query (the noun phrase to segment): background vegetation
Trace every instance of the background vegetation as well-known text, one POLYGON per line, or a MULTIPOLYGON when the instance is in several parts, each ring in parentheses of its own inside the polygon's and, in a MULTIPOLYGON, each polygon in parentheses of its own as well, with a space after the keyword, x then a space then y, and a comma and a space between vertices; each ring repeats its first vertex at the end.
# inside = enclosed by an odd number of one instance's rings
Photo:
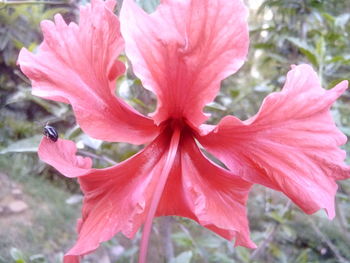
MULTIPOLYGON (((0 207, 0 262, 61 262, 64 251, 75 242, 75 222, 80 213, 81 196, 77 183, 66 179, 53 169, 39 161, 36 152, 44 124, 49 122, 58 129, 61 137, 76 140, 82 153, 93 158, 96 167, 104 167, 123 160, 137 152, 140 148, 121 143, 105 143, 91 138, 84 134, 77 125, 69 106, 40 99, 31 95, 30 83, 16 65, 18 51, 24 46, 34 51, 42 39, 38 23, 44 19, 51 19, 56 12, 63 13, 67 21, 77 20, 78 5, 86 1, 58 1, 47 4, 19 4, 14 1, 0 5, 0 207)), ((343 79, 350 79, 350 1, 326 0, 246 0, 251 10, 250 20, 251 42, 249 57, 246 64, 238 73, 223 82, 221 93, 206 110, 214 115, 210 122, 216 123, 223 115, 232 114, 244 119, 254 115, 266 95, 281 88, 291 64, 310 63, 318 72, 325 88, 330 88, 343 79)), ((244 248, 233 248, 232 244, 218 237, 189 220, 175 217, 158 218, 154 225, 151 248, 152 262, 188 263, 193 262, 350 262, 350 180, 340 182, 337 197, 337 217, 329 222, 322 211, 310 216, 304 214, 280 194, 256 185, 251 193, 248 206, 252 237, 259 247, 254 252, 244 248)), ((118 235, 90 256, 86 257, 85 262, 136 262, 140 234, 133 241, 118 235)), ((154 111, 156 101, 153 96, 141 88, 140 81, 134 78, 131 71, 117 82, 121 88, 119 94, 142 113, 154 111)), ((346 135, 350 137, 350 94, 348 90, 334 105, 332 112, 338 126, 346 135)), ((153 0, 138 0, 139 4, 147 11, 152 11, 158 3, 153 0)), ((350 152, 349 142, 344 148, 350 152)))

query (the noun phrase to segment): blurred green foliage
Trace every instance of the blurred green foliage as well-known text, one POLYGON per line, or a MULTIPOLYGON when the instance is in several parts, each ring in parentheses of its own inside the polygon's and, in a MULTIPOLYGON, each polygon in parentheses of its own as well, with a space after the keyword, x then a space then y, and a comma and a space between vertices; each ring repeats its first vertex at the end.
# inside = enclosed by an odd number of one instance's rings
MULTIPOLYGON (((70 107, 64 104, 47 101, 31 96, 29 82, 16 66, 17 53, 24 46, 33 51, 39 46, 42 37, 39 28, 41 19, 51 19, 56 12, 63 13, 67 21, 76 20, 77 8, 80 2, 60 2, 54 5, 33 4, 27 5, 0 5, 0 101, 1 105, 0 120, 0 169, 11 182, 21 185, 33 214, 27 219, 31 226, 15 225, 13 236, 0 242, 0 262, 60 262, 64 251, 73 243, 75 220, 79 213, 76 196, 79 192, 78 185, 70 180, 66 180, 51 168, 38 161, 36 152, 44 124, 48 122, 57 127, 61 137, 74 140, 80 144, 80 153, 92 157, 96 167, 104 167, 123 160, 136 153, 139 147, 121 143, 108 144, 91 138, 84 134, 76 124, 70 107)), ((206 111, 212 114, 211 123, 217 123, 224 115, 231 114, 244 119, 254 115, 266 95, 281 88, 291 64, 310 63, 318 72, 325 88, 330 88, 343 79, 350 79, 350 2, 334 0, 247 0, 250 10, 251 45, 248 60, 238 73, 224 81, 220 93, 214 102, 206 107, 206 111)), ((252 237, 259 247, 255 252, 241 247, 233 248, 232 244, 218 237, 189 220, 181 218, 156 219, 151 247, 153 255, 161 262, 181 263, 192 262, 340 262, 350 262, 350 180, 339 183, 337 198, 337 218, 329 222, 322 211, 310 217, 304 214, 279 193, 257 186, 253 189, 248 206, 252 237)), ((142 84, 130 71, 119 80, 117 85, 126 87, 128 92, 118 94, 137 109, 145 114, 154 111, 156 101, 154 96, 142 88, 142 84)), ((108 255, 113 262, 136 262, 139 233, 134 240, 127 240, 120 235, 103 245, 95 256, 87 257, 87 262, 97 262, 100 255, 108 255)), ((350 137, 350 93, 346 92, 334 105, 332 112, 338 126, 346 135, 350 137)), ((147 12, 153 12, 159 0, 137 0, 147 12)), ((0 238, 13 222, 1 221, 4 216, 0 214, 0 238)), ((343 147, 350 153, 350 143, 343 147)), ((1 191, 0 200, 5 193, 1 191)))

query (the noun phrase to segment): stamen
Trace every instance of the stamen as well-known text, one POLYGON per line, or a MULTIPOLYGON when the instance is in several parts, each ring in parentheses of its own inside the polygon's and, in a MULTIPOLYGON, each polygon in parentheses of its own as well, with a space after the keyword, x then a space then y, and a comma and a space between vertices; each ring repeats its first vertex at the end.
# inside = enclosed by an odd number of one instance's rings
POLYGON ((140 247, 140 251, 138 263, 146 263, 148 246, 152 223, 154 217, 159 203, 169 174, 173 165, 176 155, 180 139, 180 133, 181 133, 179 128, 175 128, 171 140, 169 149, 166 160, 153 196, 152 199, 149 211, 147 215, 143 230, 140 247))

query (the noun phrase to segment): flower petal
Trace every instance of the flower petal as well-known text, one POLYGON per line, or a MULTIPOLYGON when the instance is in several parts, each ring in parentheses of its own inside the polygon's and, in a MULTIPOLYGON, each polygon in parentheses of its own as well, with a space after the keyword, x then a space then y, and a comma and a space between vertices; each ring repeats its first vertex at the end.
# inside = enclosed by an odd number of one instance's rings
POLYGON ((143 150, 139 153, 131 158, 115 166, 103 169, 91 169, 91 160, 76 156, 76 148, 73 142, 60 139, 55 143, 46 138, 43 139, 39 148, 39 155, 42 160, 51 165, 66 176, 71 177, 78 177, 79 182, 84 195, 84 200, 82 212, 82 218, 78 223, 78 229, 79 237, 74 247, 65 255, 65 263, 77 261, 79 257, 88 253, 96 249, 100 243, 110 239, 118 232, 122 232, 126 236, 130 238, 134 235, 145 219, 149 208, 149 204, 165 161, 165 153, 170 142, 170 137, 168 133, 164 133, 143 150))
POLYGON ((203 146, 227 165, 234 173, 251 182, 261 184, 284 193, 303 210, 310 215, 320 209, 325 208, 330 218, 334 218, 334 199, 337 188, 336 180, 350 178, 350 169, 344 164, 345 152, 337 147, 346 143, 346 138, 336 127, 330 112, 331 104, 347 89, 347 81, 342 82, 331 90, 323 90, 316 74, 310 66, 306 65, 295 66, 288 74, 286 83, 282 91, 271 94, 265 99, 258 113, 246 121, 242 121, 232 116, 225 117, 214 130, 203 136, 198 138, 203 146))
POLYGON ((142 81, 144 86, 158 95, 157 111, 152 115, 157 124, 169 118, 185 118, 193 125, 197 126, 207 119, 202 110, 204 105, 212 101, 219 90, 221 80, 237 71, 243 63, 248 49, 248 41, 247 10, 241 0, 188 0, 182 1, 168 0, 162 1, 156 12, 150 15, 141 10, 132 0, 125 0, 121 12, 121 30, 126 43, 126 52, 133 65, 134 72, 142 81))
POLYGON ((92 165, 92 161, 89 157, 76 156, 77 149, 75 143, 72 141, 61 139, 59 139, 55 142, 53 142, 48 138, 44 136, 39 146, 38 154, 40 159, 46 163, 54 167, 61 173, 67 177, 77 177, 85 175, 91 169, 92 165))
POLYGON ((216 165, 202 155, 195 142, 191 136, 184 134, 179 147, 179 153, 174 163, 174 166, 170 174, 157 210, 157 216, 168 216, 173 215, 186 217, 195 221, 219 235, 229 240, 236 238, 236 245, 246 246, 253 249, 256 245, 249 239, 249 229, 246 211, 246 203, 251 184, 233 175, 229 172, 216 165))
POLYGON ((81 8, 79 25, 74 23, 66 24, 60 15, 55 15, 55 23, 48 21, 43 21, 41 25, 44 36, 44 40, 36 54, 32 53, 25 49, 21 50, 18 60, 21 69, 32 81, 34 95, 53 100, 72 104, 78 122, 84 131, 93 137, 107 141, 123 141, 138 144, 148 142, 156 136, 157 129, 152 120, 141 115, 120 99, 115 96, 115 79, 124 72, 125 67, 117 58, 124 47, 124 43, 119 30, 119 20, 112 12, 115 4, 113 0, 104 1, 98 0, 93 0, 92 4, 81 8))
POLYGON ((246 203, 251 184, 247 182, 209 161, 200 151, 193 138, 188 136, 183 142, 181 150, 181 155, 182 175, 186 196, 191 205, 191 209, 197 217, 200 224, 213 230, 228 239, 232 239, 236 237, 235 245, 245 246, 251 248, 256 248, 255 244, 250 240, 249 233, 249 228, 246 210, 246 203))
MULTIPOLYGON (((67 177, 77 177, 84 195, 82 218, 78 222, 78 228, 79 238, 75 245, 65 256, 65 263, 79 262, 79 257, 96 249, 100 243, 110 239, 119 231, 128 237, 132 237, 145 220, 153 194, 166 161, 166 153, 170 143, 171 134, 166 131, 137 155, 113 167, 102 169, 91 169, 91 159, 76 156, 76 148, 74 142, 60 139, 55 143, 44 137, 39 148, 39 155, 40 159, 53 166, 67 177)), ((236 237, 236 245, 251 247, 255 246, 249 238, 249 231, 245 205, 251 184, 244 181, 212 163, 201 154, 193 139, 187 136, 181 143, 182 148, 176 158, 157 211, 157 216, 172 215, 187 217, 196 221, 205 227, 230 240, 236 237)))

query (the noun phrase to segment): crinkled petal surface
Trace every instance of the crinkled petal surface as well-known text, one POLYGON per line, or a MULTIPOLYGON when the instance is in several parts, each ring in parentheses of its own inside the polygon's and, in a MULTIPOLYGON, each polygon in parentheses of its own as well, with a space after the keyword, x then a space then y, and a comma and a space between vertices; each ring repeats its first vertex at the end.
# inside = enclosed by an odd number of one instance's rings
POLYGON ((123 141, 138 144, 151 141, 156 135, 157 129, 152 120, 138 113, 115 95, 116 78, 124 72, 125 66, 116 59, 125 46, 119 30, 119 20, 113 13, 114 1, 109 0, 105 2, 98 0, 93 0, 91 5, 81 7, 79 25, 74 23, 66 24, 60 15, 55 15, 55 23, 48 21, 43 21, 41 25, 44 36, 44 40, 36 54, 32 53, 25 49, 21 50, 18 61, 22 71, 32 82, 33 94, 48 99, 72 104, 78 122, 84 131, 93 137, 107 141, 123 141))
POLYGON ((225 117, 215 129, 210 130, 207 125, 203 130, 202 135, 197 138, 205 148, 225 163, 230 170, 251 182, 261 184, 283 192, 303 210, 307 213, 313 213, 323 207, 331 218, 335 217, 334 200, 337 187, 336 180, 350 178, 350 169, 344 164, 345 152, 337 147, 346 143, 346 137, 336 127, 331 115, 330 108, 332 104, 347 88, 347 81, 342 82, 330 90, 322 89, 318 77, 311 67, 307 65, 300 65, 295 67, 288 73, 286 82, 282 91, 271 94, 266 97, 258 113, 250 119, 242 121, 232 116, 225 117))
POLYGON ((144 86, 157 94, 158 100, 157 110, 153 115, 154 120, 159 123, 169 118, 179 119, 183 118, 196 126, 202 123, 207 118, 202 111, 204 105, 212 101, 218 92, 221 80, 237 71, 243 63, 247 53, 249 40, 247 21, 247 10, 241 0, 184 0, 180 1, 174 0, 164 0, 155 12, 149 15, 143 11, 131 0, 125 0, 121 12, 121 31, 126 43, 126 52, 133 65, 133 69, 137 76, 141 79, 144 86))
MULTIPOLYGON (((249 228, 246 210, 246 203, 251 184, 245 181, 213 163, 201 153, 192 136, 184 135, 180 145, 181 179, 182 186, 175 187, 182 190, 186 201, 195 217, 193 219, 220 235, 229 240, 236 238, 235 244, 251 248, 255 248, 255 244, 250 240, 249 233, 249 228)), ((167 196, 167 188, 165 188, 164 196, 166 200, 170 201, 175 196, 172 194, 167 196)), ((171 188, 172 181, 170 177, 168 188, 171 188)), ((164 210, 167 205, 163 203, 164 210)))
POLYGON ((144 221, 148 208, 148 204, 152 195, 164 164, 164 156, 169 143, 169 137, 163 134, 138 154, 126 161, 112 167, 101 169, 95 169, 91 168, 91 161, 75 155, 76 148, 73 142, 59 139, 55 144, 46 138, 43 139, 39 148, 39 156, 42 160, 51 165, 66 176, 71 177, 78 177, 79 182, 84 195, 84 200, 82 213, 82 217, 78 224, 78 239, 74 247, 65 255, 65 263, 71 262, 75 262, 80 255, 86 254, 96 249, 100 243, 110 239, 118 232, 121 232, 128 237, 132 237, 144 221))
MULTIPOLYGON (((74 142, 60 139, 55 143, 46 138, 43 139, 39 148, 39 158, 54 167, 65 176, 78 178, 84 197, 82 216, 78 223, 78 230, 79 236, 75 246, 65 255, 65 263, 79 262, 79 257, 96 249, 100 243, 110 239, 118 232, 122 232, 126 236, 131 238, 144 222, 148 213, 151 200, 165 163, 171 136, 170 132, 165 131, 154 140, 154 141, 138 154, 127 160, 113 167, 102 169, 91 169, 91 159, 76 155, 76 147, 74 142)), ((248 247, 256 247, 249 237, 249 229, 245 206, 251 184, 235 176, 214 164, 203 156, 193 139, 189 136, 184 136, 181 140, 179 150, 166 184, 156 215, 160 216, 175 215, 190 218, 227 239, 231 240, 236 237, 236 244, 248 247)))

